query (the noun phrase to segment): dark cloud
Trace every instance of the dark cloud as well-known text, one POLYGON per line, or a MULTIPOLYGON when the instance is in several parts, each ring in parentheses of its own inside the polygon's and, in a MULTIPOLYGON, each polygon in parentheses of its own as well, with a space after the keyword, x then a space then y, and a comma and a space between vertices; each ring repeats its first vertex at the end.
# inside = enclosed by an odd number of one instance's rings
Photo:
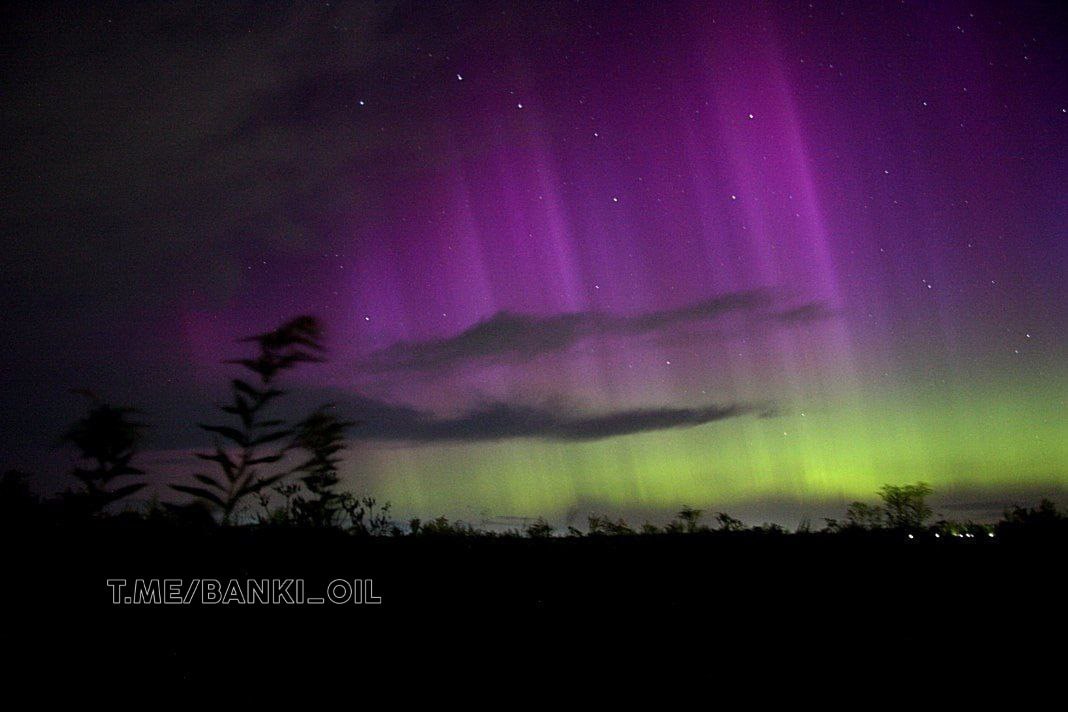
POLYGON ((724 294, 682 307, 629 316, 615 315, 593 311, 567 313, 545 316, 500 312, 453 337, 417 342, 401 342, 371 354, 361 367, 373 372, 429 370, 447 368, 472 360, 500 357, 528 357, 565 350, 583 339, 600 336, 634 336, 656 332, 689 322, 709 320, 734 312, 745 312, 788 323, 800 323, 828 317, 831 313, 821 303, 810 303, 777 312, 768 311, 779 301, 773 290, 758 289, 724 294))
POLYGON ((755 406, 743 404, 709 405, 691 408, 637 408, 597 414, 567 413, 558 408, 527 406, 498 402, 484 405, 457 416, 445 417, 423 410, 357 396, 340 405, 346 416, 356 419, 360 423, 351 433, 353 439, 422 442, 462 442, 496 440, 511 438, 537 438, 562 441, 586 441, 666 429, 696 426, 763 410, 755 406))
POLYGON ((446 5, 417 11, 405 2, 290 4, 166 2, 124 3, 106 1, 88 3, 44 2, 6 7, 0 33, 0 143, 5 165, 0 174, 0 233, 4 238, 4 260, 0 275, 0 304, 7 332, 0 364, 0 388, 23 412, 0 423, 0 452, 21 445, 28 431, 27 414, 49 414, 41 428, 53 433, 63 426, 54 401, 73 386, 91 384, 113 394, 134 391, 138 400, 151 399, 181 371, 185 384, 198 376, 176 357, 163 366, 181 340, 181 316, 192 310, 243 309, 273 321, 321 304, 319 254, 338 252, 339 232, 355 252, 364 231, 378 240, 374 227, 394 209, 392 186, 446 159, 439 133, 452 125, 447 101, 450 49, 469 45, 469 35, 490 36, 446 5), (284 283, 300 283, 280 300, 269 297, 284 283))
POLYGON ((777 312, 776 317, 779 321, 789 324, 801 324, 830 318, 836 315, 834 311, 830 309, 824 304, 817 302, 812 302, 796 307, 777 312))

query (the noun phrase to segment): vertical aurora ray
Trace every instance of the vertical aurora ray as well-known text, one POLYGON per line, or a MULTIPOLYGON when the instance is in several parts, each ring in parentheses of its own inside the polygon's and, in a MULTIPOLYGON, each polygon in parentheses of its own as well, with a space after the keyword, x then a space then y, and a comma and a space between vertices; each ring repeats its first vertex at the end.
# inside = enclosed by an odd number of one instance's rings
POLYGON ((518 137, 461 159, 464 175, 481 175, 474 186, 454 172, 466 196, 455 234, 478 232, 483 257, 472 259, 497 280, 496 296, 466 327, 502 308, 534 315, 595 309, 624 314, 669 307, 719 292, 763 286, 783 287, 799 299, 821 301, 835 318, 760 332, 649 341, 595 343, 507 367, 475 368, 459 378, 478 389, 477 399, 420 402, 437 411, 454 412, 482 399, 558 396, 595 410, 668 403, 773 400, 782 408, 777 418, 742 418, 699 427, 577 443, 521 439, 469 444, 367 447, 365 466, 374 487, 398 503, 413 502, 412 509, 466 516, 547 514, 558 517, 576 508, 667 511, 680 505, 725 506, 753 501, 823 502, 869 496, 883 483, 927 478, 940 489, 1016 489, 1066 481, 1063 367, 1029 373, 1025 380, 999 369, 945 379, 924 370, 926 360, 938 371, 979 358, 975 344, 947 346, 961 328, 987 330, 983 315, 947 311, 939 294, 931 311, 920 302, 908 308, 918 334, 944 335, 920 350, 893 322, 896 296, 879 303, 880 295, 916 290, 907 278, 873 266, 891 243, 875 225, 860 233, 846 229, 863 210, 844 211, 843 200, 871 201, 869 186, 850 182, 869 160, 865 128, 812 117, 811 97, 797 104, 814 80, 799 58, 796 37, 783 44, 774 18, 740 13, 711 22, 703 9, 688 19, 682 47, 655 52, 663 78, 656 86, 673 98, 649 112, 610 120, 613 102, 639 104, 652 78, 626 58, 621 63, 631 73, 599 112, 562 122, 552 117, 554 101, 576 100, 588 107, 588 90, 531 92, 515 128, 518 137), (855 151, 854 163, 838 177, 825 172, 827 156, 845 147, 855 151), (828 123, 836 129, 835 146, 827 146, 828 123), (822 155, 821 165, 809 158, 815 144, 822 155))

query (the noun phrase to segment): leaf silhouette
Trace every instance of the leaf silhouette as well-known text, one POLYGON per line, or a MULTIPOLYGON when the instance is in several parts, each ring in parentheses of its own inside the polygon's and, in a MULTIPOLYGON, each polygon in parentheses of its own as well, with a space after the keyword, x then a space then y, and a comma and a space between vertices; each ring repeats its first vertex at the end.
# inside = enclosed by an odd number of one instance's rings
POLYGON ((268 464, 278 462, 284 458, 286 453, 284 452, 262 456, 247 460, 247 465, 268 464))
POLYGON ((194 478, 206 485, 213 487, 224 492, 226 491, 226 487, 218 482, 213 478, 207 475, 201 474, 193 474, 194 478))
POLYGON ((263 392, 241 379, 232 379, 231 384, 234 389, 247 395, 258 401, 262 396, 263 392))
POLYGON ((222 467, 228 478, 232 478, 236 465, 225 452, 217 446, 215 454, 199 453, 195 453, 195 456, 203 460, 217 462, 222 467))
POLYGON ((120 487, 106 494, 108 501, 114 501, 130 495, 140 490, 146 486, 146 483, 135 483, 121 487, 120 487))
POLYGON ((206 431, 218 434, 225 438, 234 442, 242 447, 248 447, 249 441, 246 435, 236 428, 228 426, 223 426, 200 424, 199 427, 206 431))
POLYGON ((218 496, 209 490, 199 487, 183 485, 177 485, 173 484, 169 486, 175 490, 198 498, 207 500, 221 507, 226 507, 226 503, 218 496))
POLYGON ((292 430, 286 429, 271 432, 256 438, 250 443, 253 445, 261 445, 276 441, 286 437, 292 434, 292 430))
POLYGON ((288 474, 288 471, 258 479, 250 479, 239 491, 239 496, 243 496, 248 494, 252 494, 260 491, 264 488, 280 480, 288 474))

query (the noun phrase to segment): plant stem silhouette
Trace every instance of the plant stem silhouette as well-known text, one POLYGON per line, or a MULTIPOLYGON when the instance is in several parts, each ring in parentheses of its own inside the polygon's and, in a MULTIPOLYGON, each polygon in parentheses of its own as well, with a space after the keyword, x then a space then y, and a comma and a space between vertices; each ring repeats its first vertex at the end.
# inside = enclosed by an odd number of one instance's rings
POLYGON ((215 435, 214 452, 197 454, 197 458, 218 464, 219 472, 213 476, 201 473, 193 475, 200 485, 172 485, 173 489, 214 505, 221 511, 223 523, 229 523, 237 507, 246 497, 256 494, 290 474, 292 469, 266 474, 262 467, 276 464, 284 458, 292 445, 289 441, 294 432, 283 419, 264 417, 264 410, 285 392, 275 387, 276 378, 283 372, 303 363, 321 361, 321 326, 316 318, 309 316, 300 316, 269 332, 246 338, 242 342, 254 342, 260 350, 256 357, 228 361, 240 365, 258 377, 258 386, 238 378, 231 381, 232 403, 221 409, 237 419, 237 425, 200 424, 202 429, 215 435), (224 440, 229 442, 230 451, 223 447, 224 440))
MULTIPOLYGON (((396 534, 400 531, 389 517, 391 502, 386 502, 379 506, 375 497, 358 497, 350 493, 342 493, 338 499, 338 505, 348 518, 349 531, 354 534, 364 536, 382 536, 396 534)), ((421 530, 417 524, 412 530, 413 534, 421 530)), ((429 524, 422 527, 423 534, 427 532, 429 524)), ((444 517, 438 519, 444 522, 444 517)))
POLYGON ((299 423, 296 428, 293 446, 307 453, 307 459, 293 468, 293 472, 300 475, 299 479, 310 494, 311 498, 297 497, 292 504, 293 515, 298 523, 316 527, 328 527, 334 525, 343 509, 344 499, 335 489, 339 482, 338 466, 341 461, 340 453, 345 449, 344 432, 355 423, 341 419, 329 410, 329 406, 323 406, 299 423))

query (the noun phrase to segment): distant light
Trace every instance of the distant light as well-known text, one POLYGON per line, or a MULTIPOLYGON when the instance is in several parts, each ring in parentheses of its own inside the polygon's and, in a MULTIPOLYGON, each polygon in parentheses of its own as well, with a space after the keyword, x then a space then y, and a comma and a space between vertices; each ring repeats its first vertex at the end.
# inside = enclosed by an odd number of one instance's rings
POLYGON ((463 79, 462 75, 458 73, 456 76, 458 81, 463 81, 463 79))
POLYGON ((995 534, 993 532, 989 532, 988 535, 988 537, 993 538, 995 537, 995 534))
POLYGON ((519 109, 523 109, 523 107, 522 103, 517 103, 517 108, 519 109))
POLYGON ((934 535, 935 538, 940 538, 940 534, 936 533, 934 535))
POLYGON ((908 538, 911 540, 912 539, 914 539, 914 535, 912 534, 908 534, 908 538))
POLYGON ((748 119, 752 120, 753 118, 754 120, 754 115, 751 113, 748 114, 748 119))

